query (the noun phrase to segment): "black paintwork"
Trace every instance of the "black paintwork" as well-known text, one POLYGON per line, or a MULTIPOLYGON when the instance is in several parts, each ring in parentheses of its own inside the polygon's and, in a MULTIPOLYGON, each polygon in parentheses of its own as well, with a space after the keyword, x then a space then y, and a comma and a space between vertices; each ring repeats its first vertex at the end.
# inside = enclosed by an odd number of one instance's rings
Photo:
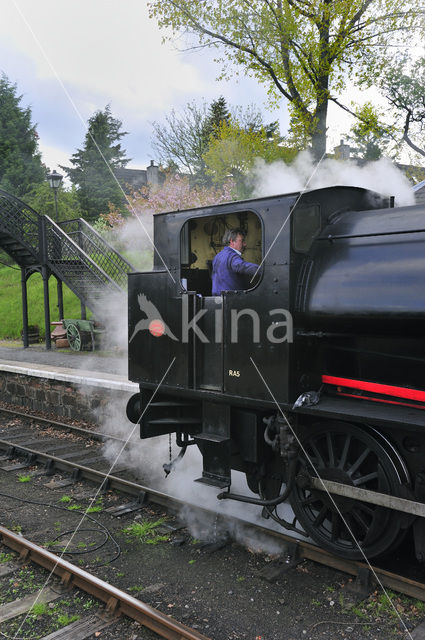
MULTIPOLYGON (((190 332, 186 345, 166 337, 155 338, 146 330, 137 334, 129 345, 129 379, 144 385, 156 385, 175 356, 175 361, 161 388, 175 391, 179 389, 216 396, 218 400, 255 401, 267 407, 276 400, 281 403, 292 403, 302 389, 291 372, 296 370, 292 364, 297 358, 296 343, 271 344, 265 337, 273 319, 282 320, 281 316, 270 316, 270 310, 283 308, 295 315, 300 300, 311 295, 311 273, 300 285, 300 277, 311 256, 292 250, 290 209, 297 203, 300 208, 314 203, 320 206, 322 229, 326 229, 328 219, 344 211, 365 209, 373 202, 382 206, 386 202, 375 194, 356 188, 335 187, 307 192, 299 199, 299 193, 154 216, 155 272, 129 274, 129 336, 142 316, 137 301, 137 295, 142 292, 154 303, 164 319, 177 337, 182 338, 182 306, 186 307, 189 319, 203 309, 216 307, 214 299, 190 293, 183 293, 180 281, 180 233, 187 220, 242 211, 253 211, 261 221, 264 260, 260 282, 249 292, 230 292, 223 294, 222 306, 223 320, 223 339, 219 344, 205 345, 190 332), (237 343, 232 342, 230 332, 230 313, 240 312, 248 307, 258 313, 261 320, 260 342, 253 342, 252 322, 248 315, 240 319, 237 343), (269 391, 252 363, 252 358, 270 388, 269 391), (228 373, 239 372, 239 376, 228 373)), ((208 323, 205 318, 198 324, 208 332, 208 323)), ((321 241, 317 240, 312 246, 312 253, 321 241)), ((307 303, 304 299, 302 311, 307 303)))

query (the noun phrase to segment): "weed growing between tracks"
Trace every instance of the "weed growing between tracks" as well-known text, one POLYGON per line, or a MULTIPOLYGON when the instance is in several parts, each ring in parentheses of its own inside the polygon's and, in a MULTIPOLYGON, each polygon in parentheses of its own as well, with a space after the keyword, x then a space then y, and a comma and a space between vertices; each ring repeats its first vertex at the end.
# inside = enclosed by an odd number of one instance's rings
MULTIPOLYGON (((382 593, 375 591, 370 597, 359 605, 351 608, 351 611, 360 618, 365 619, 374 619, 378 622, 388 622, 390 619, 397 623, 397 617, 392 606, 389 603, 387 598, 382 593)), ((394 602, 397 612, 403 616, 416 618, 425 615, 425 602, 417 600, 389 591, 388 593, 391 599, 394 602)))
POLYGON ((22 483, 26 483, 31 481, 31 475, 19 475, 18 477, 18 481, 22 483))
POLYGON ((15 600, 32 591, 36 591, 43 585, 42 581, 41 572, 31 565, 23 567, 10 576, 6 576, 0 580, 0 604, 5 604, 15 600))
POLYGON ((127 536, 132 537, 139 542, 147 544, 157 544, 160 542, 164 542, 168 541, 170 536, 167 534, 158 533, 158 529, 163 525, 166 519, 165 517, 153 522, 148 520, 141 522, 134 522, 122 530, 127 536))

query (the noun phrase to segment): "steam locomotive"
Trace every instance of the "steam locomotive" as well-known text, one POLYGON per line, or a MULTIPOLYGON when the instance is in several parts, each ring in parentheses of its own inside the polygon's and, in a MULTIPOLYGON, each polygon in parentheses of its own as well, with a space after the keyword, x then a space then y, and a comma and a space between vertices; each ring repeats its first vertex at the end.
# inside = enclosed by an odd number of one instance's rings
POLYGON ((395 548, 409 530, 413 531, 416 557, 425 562, 425 206, 394 207, 394 201, 363 188, 337 186, 327 188, 155 215, 154 222, 155 255, 153 272, 129 274, 129 378, 141 387, 128 403, 127 418, 140 425, 141 439, 175 433, 181 459, 188 446, 198 446, 204 465, 199 481, 220 490, 218 497, 256 504, 286 528, 303 532, 334 554, 353 559, 379 556, 395 548), (221 239, 227 228, 242 228, 247 234, 246 260, 261 265, 255 278, 241 291, 225 291, 219 296, 211 296, 211 261, 222 247, 221 239), (245 473, 249 490, 243 495, 231 493, 231 470, 245 473), (280 512, 283 501, 289 501, 296 517, 287 522, 280 512))

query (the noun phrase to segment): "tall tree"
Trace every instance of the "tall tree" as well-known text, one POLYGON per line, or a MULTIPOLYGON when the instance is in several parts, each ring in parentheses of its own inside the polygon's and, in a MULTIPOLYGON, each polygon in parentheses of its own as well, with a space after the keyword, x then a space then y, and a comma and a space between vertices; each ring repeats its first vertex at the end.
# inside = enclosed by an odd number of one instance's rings
POLYGON ((329 100, 350 111, 340 100, 340 95, 348 80, 354 82, 375 67, 387 52, 389 45, 399 44, 412 38, 412 30, 423 27, 424 12, 417 0, 347 0, 244 0, 198 2, 188 0, 149 0, 150 15, 156 18, 160 26, 177 34, 185 32, 195 36, 202 46, 222 49, 223 76, 230 75, 234 66, 242 66, 245 73, 254 77, 266 86, 271 102, 277 102, 283 97, 287 99, 293 121, 292 130, 297 123, 301 135, 310 137, 314 157, 319 160, 325 152, 329 100))
POLYGON ((112 116, 110 107, 108 104, 103 111, 99 110, 88 120, 88 128, 83 147, 73 154, 70 161, 73 167, 60 167, 66 172, 72 183, 77 189, 77 193, 81 208, 88 219, 93 220, 103 213, 107 213, 109 202, 120 209, 124 208, 125 198, 119 184, 113 174, 114 170, 126 166, 130 159, 126 158, 126 153, 121 147, 120 140, 128 133, 121 131, 122 122, 112 116))
POLYGON ((410 63, 406 55, 397 57, 393 64, 388 65, 385 73, 379 80, 380 87, 393 108, 394 113, 401 139, 412 149, 421 155, 425 157, 425 57, 417 59, 414 63, 410 63))
POLYGON ((204 102, 200 107, 194 102, 188 103, 179 114, 173 109, 165 118, 165 123, 153 122, 154 134, 152 140, 152 147, 157 151, 159 161, 168 166, 176 166, 192 176, 204 172, 204 163, 202 157, 206 149, 206 143, 204 133, 204 128, 207 117, 207 107, 204 102))
POLYGON ((17 94, 17 86, 9 81, 6 75, 2 74, 0 81, 0 188, 18 197, 22 197, 35 185, 46 179, 46 171, 41 160, 41 156, 38 150, 38 137, 35 126, 31 121, 32 114, 30 107, 24 108, 20 105, 23 96, 17 94))

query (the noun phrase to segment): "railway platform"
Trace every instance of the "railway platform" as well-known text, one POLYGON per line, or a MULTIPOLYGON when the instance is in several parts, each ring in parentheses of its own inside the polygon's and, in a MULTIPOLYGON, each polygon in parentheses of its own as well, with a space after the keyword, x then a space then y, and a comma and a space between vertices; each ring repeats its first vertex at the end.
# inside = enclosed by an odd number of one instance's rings
POLYGON ((36 345, 31 345, 27 348, 12 346, 2 346, 0 343, 0 361, 23 363, 22 366, 29 365, 46 365, 52 370, 66 368, 66 369, 91 371, 108 373, 112 372, 127 379, 127 359, 126 355, 114 356, 84 351, 78 352, 65 351, 56 349, 46 350, 44 344, 36 345))
POLYGON ((27 348, 0 346, 0 401, 37 411, 54 412, 59 416, 87 420, 99 419, 112 399, 119 401, 120 410, 125 416, 125 405, 128 398, 138 390, 138 386, 128 381, 127 372, 127 359, 124 355, 120 356, 79 352, 72 353, 53 350, 46 351, 42 345, 33 345, 27 348))

